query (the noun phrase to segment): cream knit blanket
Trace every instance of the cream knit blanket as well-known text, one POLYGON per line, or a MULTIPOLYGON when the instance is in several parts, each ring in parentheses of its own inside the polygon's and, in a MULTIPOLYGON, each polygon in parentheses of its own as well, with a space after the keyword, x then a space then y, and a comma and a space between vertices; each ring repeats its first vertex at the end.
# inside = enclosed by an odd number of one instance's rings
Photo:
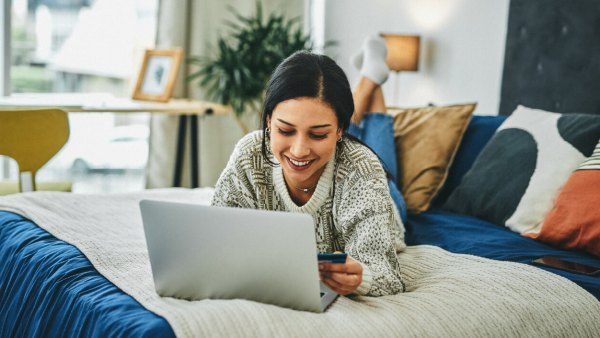
POLYGON ((564 278, 523 264, 495 261, 468 255, 453 254, 433 246, 414 246, 399 255, 403 277, 408 291, 394 296, 338 298, 324 314, 308 313, 245 300, 220 300, 188 301, 159 297, 154 290, 138 204, 141 198, 208 204, 212 189, 167 189, 128 194, 86 195, 44 192, 27 193, 0 198, 0 209, 22 214, 58 238, 72 244, 82 251, 100 273, 151 311, 166 318, 178 337, 205 336, 241 337, 294 336, 360 337, 365 336, 387 337, 410 336, 462 337, 471 336, 491 337, 548 336, 591 337, 600 335, 600 302, 584 290, 564 278))

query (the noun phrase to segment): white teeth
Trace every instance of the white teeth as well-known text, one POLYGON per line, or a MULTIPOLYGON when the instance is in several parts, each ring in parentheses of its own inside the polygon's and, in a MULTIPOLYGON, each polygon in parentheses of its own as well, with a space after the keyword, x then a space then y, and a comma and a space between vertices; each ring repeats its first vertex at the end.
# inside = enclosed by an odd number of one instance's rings
POLYGON ((302 162, 296 161, 290 158, 289 160, 295 165, 298 166, 304 166, 309 164, 311 162, 309 161, 304 161, 302 162))

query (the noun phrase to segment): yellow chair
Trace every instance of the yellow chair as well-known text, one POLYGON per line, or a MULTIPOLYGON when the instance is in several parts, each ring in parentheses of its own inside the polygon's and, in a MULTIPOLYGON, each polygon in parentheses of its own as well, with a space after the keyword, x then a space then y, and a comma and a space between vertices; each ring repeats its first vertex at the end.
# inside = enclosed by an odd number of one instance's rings
POLYGON ((0 155, 8 156, 17 162, 19 170, 19 182, 0 182, 0 195, 19 192, 42 190, 65 191, 71 191, 71 182, 48 182, 37 185, 35 179, 37 171, 51 159, 64 145, 67 141, 69 136, 69 125, 66 111, 55 109, 36 109, 34 110, 0 110, 0 155))

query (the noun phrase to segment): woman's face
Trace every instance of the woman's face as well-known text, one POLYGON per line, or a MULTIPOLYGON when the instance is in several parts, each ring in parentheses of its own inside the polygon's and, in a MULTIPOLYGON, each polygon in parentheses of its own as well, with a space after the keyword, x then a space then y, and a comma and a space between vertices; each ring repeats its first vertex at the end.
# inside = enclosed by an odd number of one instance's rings
POLYGON ((270 131, 271 148, 274 155, 281 164, 286 182, 297 188, 309 188, 316 185, 328 161, 334 156, 337 140, 342 136, 342 131, 338 127, 337 117, 334 109, 324 102, 318 99, 305 97, 282 101, 274 109, 271 117, 267 122, 270 131))

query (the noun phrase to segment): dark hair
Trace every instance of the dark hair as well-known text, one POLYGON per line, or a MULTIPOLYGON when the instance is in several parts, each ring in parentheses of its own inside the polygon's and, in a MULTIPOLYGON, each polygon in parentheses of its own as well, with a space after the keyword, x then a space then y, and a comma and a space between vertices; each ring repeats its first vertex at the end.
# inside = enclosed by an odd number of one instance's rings
POLYGON ((348 80, 343 70, 330 58, 324 55, 315 54, 308 51, 297 51, 279 64, 275 69, 270 80, 267 85, 262 115, 262 127, 263 137, 261 151, 266 161, 273 164, 269 158, 266 144, 268 135, 266 131, 268 118, 271 118, 273 111, 278 104, 286 100, 303 97, 318 98, 332 107, 336 114, 339 128, 345 133, 349 126, 354 110, 354 104, 352 94, 348 80))

